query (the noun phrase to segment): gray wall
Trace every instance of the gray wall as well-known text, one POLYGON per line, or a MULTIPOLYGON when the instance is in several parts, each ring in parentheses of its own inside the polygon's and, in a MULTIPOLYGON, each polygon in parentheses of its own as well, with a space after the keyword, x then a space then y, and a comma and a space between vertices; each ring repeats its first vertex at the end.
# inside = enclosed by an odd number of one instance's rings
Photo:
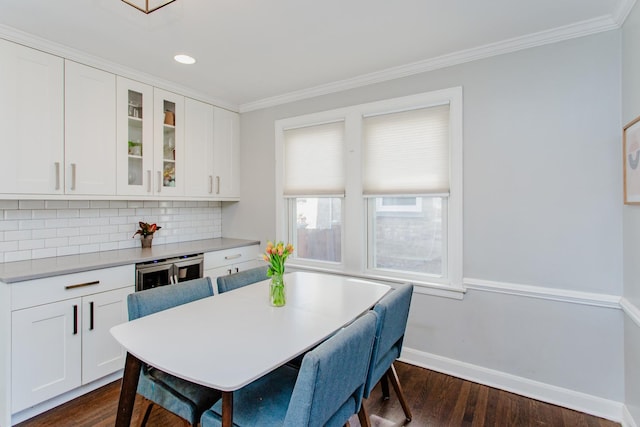
MULTIPOLYGON (((622 125, 629 122, 640 114, 640 56, 638 52, 640 48, 640 8, 636 6, 625 22, 623 29, 622 48, 623 58, 622 65, 622 125)), ((640 206, 633 206, 623 207, 624 263, 624 297, 633 309, 640 311, 640 206)), ((636 422, 640 424, 640 368, 638 362, 640 358, 640 324, 630 316, 625 318, 625 402, 627 409, 636 422)))
POLYGON ((241 114, 242 202, 223 205, 223 235, 264 241, 275 238, 274 121, 282 118, 461 85, 464 95, 464 282, 476 284, 461 301, 415 293, 403 356, 413 362, 507 388, 506 382, 514 381, 513 390, 594 413, 600 410, 579 402, 582 393, 605 401, 623 402, 623 317, 620 309, 576 302, 569 298, 553 301, 545 295, 566 292, 620 295, 622 291, 622 223, 620 157, 620 91, 621 31, 613 31, 508 54, 391 81, 247 113, 241 114), (535 289, 542 298, 491 292, 482 281, 513 288, 535 289), (552 394, 560 386, 563 398, 552 394))

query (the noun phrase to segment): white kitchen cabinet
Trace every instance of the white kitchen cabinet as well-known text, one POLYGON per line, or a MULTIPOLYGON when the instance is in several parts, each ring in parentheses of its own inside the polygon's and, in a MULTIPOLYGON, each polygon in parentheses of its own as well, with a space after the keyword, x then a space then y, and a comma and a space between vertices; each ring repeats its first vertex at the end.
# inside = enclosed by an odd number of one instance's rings
POLYGON ((64 130, 64 67, 62 58, 0 39, 0 107, 0 129, 2 129, 3 149, 0 158, 0 193, 11 194, 62 194, 64 158, 63 146, 64 130))
POLYGON ((126 299, 128 294, 133 292, 134 266, 122 266, 12 284, 11 341, 11 412, 15 414, 34 405, 117 371, 124 366, 125 352, 110 335, 109 328, 128 320, 126 299))
POLYGON ((81 385, 81 332, 78 323, 81 299, 77 298, 12 312, 12 412, 17 412, 25 409, 32 405, 68 391, 81 385))
POLYGON ((228 200, 238 200, 240 196, 240 149, 239 114, 218 107, 214 107, 214 196, 219 199, 228 200))
POLYGON ((153 111, 153 87, 142 83, 117 76, 117 83, 117 177, 117 195, 153 195, 154 144, 153 131, 154 116, 153 111))
POLYGON ((82 305, 82 384, 86 384, 105 376, 122 368, 124 364, 126 353, 122 347, 114 340, 109 331, 112 327, 128 320, 127 296, 135 290, 132 286, 120 289, 91 295, 83 298, 82 305))
POLYGON ((185 172, 185 196, 213 198, 214 192, 214 106, 188 98, 185 99, 185 163, 188 167, 185 172))
POLYGON ((66 60, 65 67, 65 193, 77 195, 115 195, 116 189, 116 79, 114 74, 66 60))
POLYGON ((154 88, 154 177, 153 187, 154 194, 158 196, 184 196, 184 169, 185 165, 184 156, 184 131, 185 121, 183 96, 156 88, 154 88))
POLYGON ((232 274, 252 268, 264 265, 266 264, 260 257, 260 249, 258 245, 253 245, 206 253, 204 255, 204 276, 210 277, 217 293, 217 284, 216 279, 220 276, 232 274))

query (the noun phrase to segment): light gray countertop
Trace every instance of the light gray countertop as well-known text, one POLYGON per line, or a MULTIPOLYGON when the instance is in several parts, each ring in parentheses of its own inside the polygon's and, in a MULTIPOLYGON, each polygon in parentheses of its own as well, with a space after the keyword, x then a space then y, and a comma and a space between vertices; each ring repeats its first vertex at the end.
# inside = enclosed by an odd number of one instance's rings
POLYGON ((257 240, 234 239, 228 238, 218 238, 159 245, 155 245, 149 249, 135 248, 100 252, 5 263, 0 263, 0 282, 11 283, 60 275, 137 263, 185 255, 217 251, 239 247, 260 244, 257 240))

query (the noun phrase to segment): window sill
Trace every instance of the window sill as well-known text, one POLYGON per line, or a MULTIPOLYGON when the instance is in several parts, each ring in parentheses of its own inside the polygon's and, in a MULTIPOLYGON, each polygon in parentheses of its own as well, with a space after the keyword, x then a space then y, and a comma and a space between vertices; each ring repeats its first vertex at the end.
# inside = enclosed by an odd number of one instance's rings
POLYGON ((414 286, 414 293, 449 298, 459 300, 463 299, 466 289, 462 287, 455 287, 455 286, 411 280, 406 280, 380 275, 361 273, 346 272, 332 269, 289 262, 287 266, 289 271, 310 271, 338 275, 379 282, 392 286, 411 282, 414 286))

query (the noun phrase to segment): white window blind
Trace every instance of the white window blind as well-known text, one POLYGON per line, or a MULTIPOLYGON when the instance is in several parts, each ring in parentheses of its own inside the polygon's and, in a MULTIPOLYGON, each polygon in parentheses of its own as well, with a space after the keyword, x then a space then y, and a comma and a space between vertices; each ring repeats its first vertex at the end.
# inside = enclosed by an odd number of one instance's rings
POLYGON ((284 179, 283 192, 285 196, 332 195, 343 195, 345 190, 344 161, 344 121, 284 130, 284 179))
POLYGON ((449 194, 449 104, 440 106, 365 117, 363 121, 364 142, 363 159, 363 194, 368 195, 408 194, 449 194))

